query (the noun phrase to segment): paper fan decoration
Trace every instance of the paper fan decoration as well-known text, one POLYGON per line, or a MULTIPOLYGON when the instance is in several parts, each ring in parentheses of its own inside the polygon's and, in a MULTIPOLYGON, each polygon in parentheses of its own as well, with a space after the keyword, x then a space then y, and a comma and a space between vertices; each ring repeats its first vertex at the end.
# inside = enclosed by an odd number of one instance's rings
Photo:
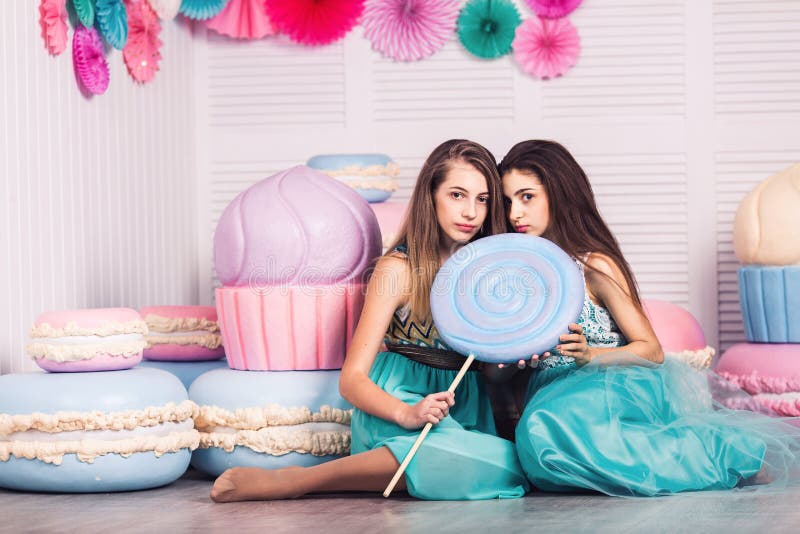
POLYGON ((127 39, 128 29, 127 14, 123 0, 97 0, 95 8, 96 12, 97 27, 105 40, 113 47, 120 50, 124 48, 127 39))
POLYGON ((459 0, 367 0, 362 21, 365 31, 365 37, 371 41, 373 49, 390 58, 402 61, 415 61, 432 55, 444 46, 455 30, 460 4, 459 0))
POLYGON ((95 13, 94 0, 70 0, 81 24, 87 27, 90 27, 94 25, 95 13))
POLYGON ((218 14, 225 6, 229 0, 182 0, 180 6, 180 13, 188 18, 198 20, 206 20, 211 18, 218 14))
POLYGON ((268 16, 277 30, 288 35, 291 40, 304 45, 324 45, 329 44, 343 37, 357 24, 364 8, 364 0, 266 0, 265 3, 268 16))
POLYGON ((582 2, 582 0, 525 0, 530 7, 539 17, 551 19, 555 19, 564 17, 568 15, 578 7, 582 2))
POLYGON ((39 9, 42 34, 48 52, 53 55, 57 55, 61 53, 66 49, 67 41, 67 25, 66 23, 67 13, 65 0, 41 0, 39 9))
POLYGON ((576 29, 567 18, 555 19, 544 19, 533 17, 522 23, 517 30, 513 44, 515 60, 524 71, 540 79, 552 78, 561 75, 575 65, 580 51, 580 39, 576 29))
POLYGON ((162 43, 159 37, 161 26, 156 14, 145 0, 125 0, 128 13, 129 34, 127 43, 123 51, 123 59, 132 78, 139 83, 145 83, 151 81, 158 70, 158 63, 161 59, 160 48, 162 43))
POLYGON ((181 0, 149 0, 150 5, 160 19, 165 20, 172 20, 177 14, 181 5, 181 0))
POLYGON ((221 12, 205 23, 207 27, 221 34, 236 38, 249 39, 258 39, 276 33, 266 13, 264 0, 230 0, 221 12))
POLYGON ((458 34, 462 44, 471 53, 481 58, 492 59, 506 54, 510 51, 516 29, 521 21, 520 15, 516 7, 511 0, 470 0, 463 8, 458 19, 458 34))
POLYGON ((103 43, 96 29, 78 26, 74 32, 73 41, 73 62, 76 74, 83 87, 92 94, 101 95, 107 90, 109 82, 109 68, 103 53, 103 43))

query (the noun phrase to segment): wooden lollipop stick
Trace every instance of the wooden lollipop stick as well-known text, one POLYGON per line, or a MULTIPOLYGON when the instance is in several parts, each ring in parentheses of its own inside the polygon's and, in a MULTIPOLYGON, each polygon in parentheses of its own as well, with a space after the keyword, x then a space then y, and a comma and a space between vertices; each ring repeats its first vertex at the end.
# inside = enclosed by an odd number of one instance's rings
MULTIPOLYGON (((413 458, 417 450, 431 429, 433 425, 432 423, 427 423, 399 467, 383 493, 383 497, 389 497, 395 486, 405 471, 410 462, 413 458)), ((476 356, 471 353, 467 358, 456 376, 447 391, 453 393, 466 373, 476 356)))

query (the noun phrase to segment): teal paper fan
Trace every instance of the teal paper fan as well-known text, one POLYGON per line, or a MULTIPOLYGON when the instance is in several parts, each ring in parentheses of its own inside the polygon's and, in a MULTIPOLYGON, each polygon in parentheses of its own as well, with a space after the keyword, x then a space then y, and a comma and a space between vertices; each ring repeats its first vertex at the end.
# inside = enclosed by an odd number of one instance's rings
POLYGON ((229 0, 182 0, 179 12, 188 18, 198 20, 206 20, 215 16, 225 7, 229 0))
POLYGON ((104 39, 113 47, 120 50, 124 48, 127 40, 128 30, 127 13, 124 4, 122 0, 97 0, 96 5, 96 16, 97 26, 104 39))
POLYGON ((521 17, 514 3, 510 0, 470 0, 464 7, 459 16, 457 30, 461 42, 468 51, 478 57, 489 59, 497 58, 510 52, 516 29, 521 22, 521 17))
POLYGON ((95 17, 94 0, 71 0, 75 12, 81 24, 88 28, 89 27, 93 26, 95 17))

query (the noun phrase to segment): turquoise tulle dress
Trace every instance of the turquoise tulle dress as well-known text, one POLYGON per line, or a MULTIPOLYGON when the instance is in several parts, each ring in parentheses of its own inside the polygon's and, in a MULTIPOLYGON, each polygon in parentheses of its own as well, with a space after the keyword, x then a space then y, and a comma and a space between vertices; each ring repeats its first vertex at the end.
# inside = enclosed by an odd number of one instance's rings
MULTIPOLYGON (((450 408, 449 415, 432 428, 405 472, 408 491, 412 496, 429 500, 469 500, 522 497, 529 488, 512 442, 496 436, 491 407, 480 372, 468 371, 455 391, 455 405, 450 408)), ((458 371, 435 368, 393 352, 382 352, 377 355, 370 373, 371 380, 388 393, 409 404, 415 404, 429 394, 447 390, 458 371)), ((391 422, 355 409, 351 420, 352 442, 350 451, 354 454, 384 446, 388 447, 398 462, 402 462, 422 429, 407 430, 391 422)), ((408 344, 437 349, 447 349, 430 320, 424 326, 413 322, 407 307, 396 312, 385 338, 387 343, 408 344)))
MULTIPOLYGON (((516 443, 521 463, 533 486, 543 491, 562 492, 593 490, 616 496, 656 496, 696 490, 716 490, 742 487, 772 489, 798 480, 800 457, 797 428, 784 421, 760 414, 723 408, 717 395, 744 395, 711 372, 700 372, 680 361, 668 359, 660 366, 624 352, 611 352, 579 368, 573 359, 551 351, 554 355, 540 361, 529 383, 526 405, 516 431, 516 443)), ((579 321, 590 346, 618 347, 627 344, 607 310, 587 298, 579 321)))

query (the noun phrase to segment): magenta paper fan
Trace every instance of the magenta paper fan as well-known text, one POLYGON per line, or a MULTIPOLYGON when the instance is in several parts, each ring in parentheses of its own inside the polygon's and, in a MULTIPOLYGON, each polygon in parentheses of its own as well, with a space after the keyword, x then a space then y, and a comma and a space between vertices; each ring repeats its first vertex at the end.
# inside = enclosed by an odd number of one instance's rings
POLYGON ((91 93, 98 95, 102 94, 107 90, 110 78, 108 65, 104 56, 103 44, 99 34, 94 27, 88 28, 78 24, 73 36, 73 62, 76 73, 83 87, 91 93))
POLYGON ((49 53, 53 55, 58 55, 66 49, 67 43, 67 26, 66 21, 67 15, 66 4, 66 0, 41 0, 39 9, 40 13, 40 22, 42 29, 42 35, 49 53))
POLYGON ((365 29, 365 37, 371 41, 373 49, 390 58, 402 61, 416 61, 432 55, 443 47, 454 33, 460 9, 460 0, 366 0, 362 24, 365 29))
POLYGON ((530 7, 539 17, 551 19, 557 19, 567 16, 579 6, 580 6, 583 0, 525 0, 530 7))
POLYGON ((545 19, 534 17, 526 20, 517 28, 512 46, 516 61, 524 71, 540 79, 547 79, 562 75, 576 63, 580 50, 580 39, 576 29, 567 18, 555 19, 545 19))
POLYGON ((243 39, 259 39, 274 34, 275 30, 267 14, 264 0, 230 0, 220 13, 206 22, 206 26, 220 34, 243 39))
POLYGON ((146 0, 124 0, 128 15, 128 39, 123 51, 123 58, 130 75, 136 82, 143 83, 151 81, 159 69, 158 64, 161 58, 160 49, 162 43, 159 37, 161 26, 157 15, 146 0))
POLYGON ((324 45, 329 44, 345 36, 358 22, 363 12, 365 0, 265 0, 265 5, 268 16, 277 31, 287 34, 291 40, 304 45, 324 45))

